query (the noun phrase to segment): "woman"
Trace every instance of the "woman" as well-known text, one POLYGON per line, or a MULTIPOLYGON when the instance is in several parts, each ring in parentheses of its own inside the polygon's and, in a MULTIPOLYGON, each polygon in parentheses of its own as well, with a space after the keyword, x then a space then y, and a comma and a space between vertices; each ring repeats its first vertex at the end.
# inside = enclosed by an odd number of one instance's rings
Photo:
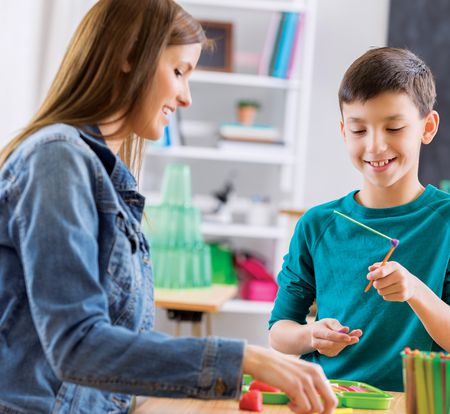
POLYGON ((128 413, 133 404, 132 395, 211 398, 235 398, 239 395, 242 371, 280 388, 290 394, 292 411, 303 413, 315 411, 330 413, 336 402, 322 370, 317 366, 246 344, 242 341, 219 338, 175 338, 153 331, 153 288, 148 245, 140 229, 144 199, 136 190, 136 183, 129 169, 139 171, 144 139, 154 140, 161 136, 169 113, 191 104, 188 79, 198 60, 201 50, 208 42, 200 25, 172 0, 99 0, 87 14, 77 30, 47 97, 31 123, 0 152, 0 315, 0 413, 128 413))

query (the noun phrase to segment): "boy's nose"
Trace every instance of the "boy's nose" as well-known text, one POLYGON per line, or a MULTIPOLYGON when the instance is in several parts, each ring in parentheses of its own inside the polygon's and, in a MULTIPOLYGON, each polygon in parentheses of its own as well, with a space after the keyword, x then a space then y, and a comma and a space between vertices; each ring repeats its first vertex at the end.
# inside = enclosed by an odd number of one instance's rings
POLYGON ((367 147, 368 152, 376 154, 379 153, 383 152, 386 148, 386 143, 381 133, 373 132, 369 137, 367 147))

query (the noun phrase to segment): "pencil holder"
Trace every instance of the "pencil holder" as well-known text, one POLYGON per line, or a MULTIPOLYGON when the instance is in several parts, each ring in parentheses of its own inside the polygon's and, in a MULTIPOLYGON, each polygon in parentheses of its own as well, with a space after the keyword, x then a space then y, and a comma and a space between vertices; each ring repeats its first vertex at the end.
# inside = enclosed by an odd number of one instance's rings
POLYGON ((199 209, 192 206, 190 171, 188 166, 177 164, 169 164, 165 171, 162 187, 162 204, 155 206, 146 206, 143 227, 144 234, 151 242, 151 254, 153 265, 154 283, 155 287, 174 289, 181 289, 210 286, 212 282, 211 254, 209 246, 205 244, 201 232, 201 217, 199 209))
POLYGON ((401 354, 403 371, 403 377, 406 399, 406 414, 446 414, 450 413, 450 358, 449 354, 426 352, 416 350, 412 351, 407 347, 401 354))

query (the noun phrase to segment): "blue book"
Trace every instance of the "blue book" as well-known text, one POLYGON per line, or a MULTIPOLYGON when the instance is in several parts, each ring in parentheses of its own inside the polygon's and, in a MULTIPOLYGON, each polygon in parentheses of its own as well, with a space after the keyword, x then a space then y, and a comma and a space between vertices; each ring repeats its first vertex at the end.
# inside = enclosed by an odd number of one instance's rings
POLYGON ((274 42, 271 56, 268 68, 268 75, 272 75, 276 59, 277 53, 279 49, 280 42, 281 38, 281 34, 283 30, 284 22, 286 17, 286 13, 282 13, 280 17, 279 18, 276 36, 274 42))
POLYGON ((279 78, 286 78, 290 58, 291 54, 291 50, 294 44, 295 35, 298 21, 299 17, 299 13, 286 13, 283 20, 283 24, 282 29, 280 35, 280 39, 276 55, 273 69, 272 76, 279 78))

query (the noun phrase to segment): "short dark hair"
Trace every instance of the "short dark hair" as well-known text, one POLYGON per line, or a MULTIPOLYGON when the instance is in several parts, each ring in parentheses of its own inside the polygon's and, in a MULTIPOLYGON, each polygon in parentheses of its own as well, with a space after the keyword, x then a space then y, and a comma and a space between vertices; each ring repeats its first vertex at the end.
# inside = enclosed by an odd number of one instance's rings
POLYGON ((343 104, 358 101, 364 102, 384 92, 392 91, 405 93, 410 97, 418 109, 421 117, 425 117, 434 107, 436 97, 435 82, 431 70, 421 59, 412 52, 406 49, 386 47, 382 47, 369 50, 353 62, 345 73, 339 88, 339 104, 342 115, 343 104))

